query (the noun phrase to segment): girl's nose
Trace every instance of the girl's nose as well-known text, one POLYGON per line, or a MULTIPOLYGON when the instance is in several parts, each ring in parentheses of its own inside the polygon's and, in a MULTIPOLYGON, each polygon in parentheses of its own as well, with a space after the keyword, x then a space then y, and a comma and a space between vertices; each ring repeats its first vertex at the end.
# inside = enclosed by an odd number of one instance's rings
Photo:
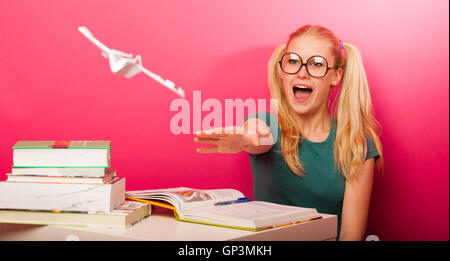
POLYGON ((307 72, 306 65, 302 65, 302 66, 298 72, 297 71, 297 76, 300 78, 305 79, 309 78, 309 73, 307 72))

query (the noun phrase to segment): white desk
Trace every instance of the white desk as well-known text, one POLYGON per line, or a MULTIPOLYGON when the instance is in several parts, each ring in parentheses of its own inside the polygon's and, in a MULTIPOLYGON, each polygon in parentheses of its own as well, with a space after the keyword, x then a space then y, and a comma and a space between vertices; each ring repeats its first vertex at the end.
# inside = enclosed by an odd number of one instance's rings
POLYGON ((207 241, 312 241, 335 240, 337 235, 337 215, 322 214, 323 218, 318 220, 271 229, 257 232, 206 225, 177 221, 174 217, 172 211, 157 207, 152 209, 152 215, 127 229, 118 229, 112 230, 96 228, 88 228, 53 226, 12 224, 0 223, 0 241, 57 241, 70 240, 93 241, 207 241))

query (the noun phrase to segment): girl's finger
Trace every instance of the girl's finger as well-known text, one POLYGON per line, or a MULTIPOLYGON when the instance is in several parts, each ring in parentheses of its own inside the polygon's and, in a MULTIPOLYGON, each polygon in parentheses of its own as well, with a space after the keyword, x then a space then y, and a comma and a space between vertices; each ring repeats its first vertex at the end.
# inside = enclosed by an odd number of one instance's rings
POLYGON ((207 138, 195 137, 194 140, 195 142, 200 143, 204 143, 217 144, 219 142, 219 138, 207 138))
POLYGON ((196 133, 197 137, 204 138, 218 138, 223 137, 228 135, 228 134, 222 131, 218 130, 212 131, 214 130, 208 130, 199 132, 196 133))
POLYGON ((229 127, 218 128, 200 131, 199 131, 195 134, 200 137, 221 137, 225 136, 234 135, 244 134, 244 129, 242 128, 237 127, 233 126, 229 126, 229 127))
POLYGON ((214 153, 218 152, 218 146, 216 145, 211 146, 205 147, 199 148, 198 147, 196 151, 199 153, 214 153))
POLYGON ((197 131, 195 134, 195 135, 200 136, 210 136, 216 132, 217 133, 219 132, 216 130, 211 129, 209 130, 205 130, 197 131))

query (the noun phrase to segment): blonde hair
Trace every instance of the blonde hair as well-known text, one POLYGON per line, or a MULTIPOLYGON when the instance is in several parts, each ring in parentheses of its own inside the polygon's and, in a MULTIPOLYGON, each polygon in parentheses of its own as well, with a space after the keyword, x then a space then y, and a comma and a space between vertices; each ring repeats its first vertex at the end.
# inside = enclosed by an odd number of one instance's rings
POLYGON ((383 158, 382 147, 379 137, 381 126, 374 117, 369 88, 360 52, 356 47, 348 43, 343 43, 346 55, 344 56, 341 51, 340 42, 331 31, 321 26, 314 26, 308 25, 300 28, 290 36, 288 43, 278 46, 273 53, 268 64, 268 81, 272 98, 278 99, 278 117, 281 133, 281 150, 284 160, 292 171, 300 177, 304 177, 304 168, 298 153, 302 138, 300 127, 295 118, 295 114, 289 106, 283 86, 279 62, 289 43, 292 39, 306 33, 313 34, 328 40, 332 43, 332 53, 335 59, 335 65, 345 67, 340 89, 335 101, 330 104, 331 115, 336 119, 336 137, 334 147, 334 154, 336 169, 340 169, 346 179, 351 180, 357 176, 358 170, 365 160, 367 153, 367 137, 371 138, 379 154, 376 167, 381 170, 383 166, 383 158))

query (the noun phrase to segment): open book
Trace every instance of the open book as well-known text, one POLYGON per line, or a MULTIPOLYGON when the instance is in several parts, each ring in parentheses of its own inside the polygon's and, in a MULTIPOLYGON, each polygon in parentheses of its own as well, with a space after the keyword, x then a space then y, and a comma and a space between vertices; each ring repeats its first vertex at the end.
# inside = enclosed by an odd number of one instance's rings
POLYGON ((239 191, 232 189, 220 189, 204 190, 181 187, 177 188, 151 190, 129 191, 125 192, 127 198, 167 208, 174 210, 175 217, 179 220, 183 221, 241 229, 254 231, 258 231, 291 224, 309 221, 321 218, 316 209, 290 206, 261 201, 252 201, 247 198, 239 191))

